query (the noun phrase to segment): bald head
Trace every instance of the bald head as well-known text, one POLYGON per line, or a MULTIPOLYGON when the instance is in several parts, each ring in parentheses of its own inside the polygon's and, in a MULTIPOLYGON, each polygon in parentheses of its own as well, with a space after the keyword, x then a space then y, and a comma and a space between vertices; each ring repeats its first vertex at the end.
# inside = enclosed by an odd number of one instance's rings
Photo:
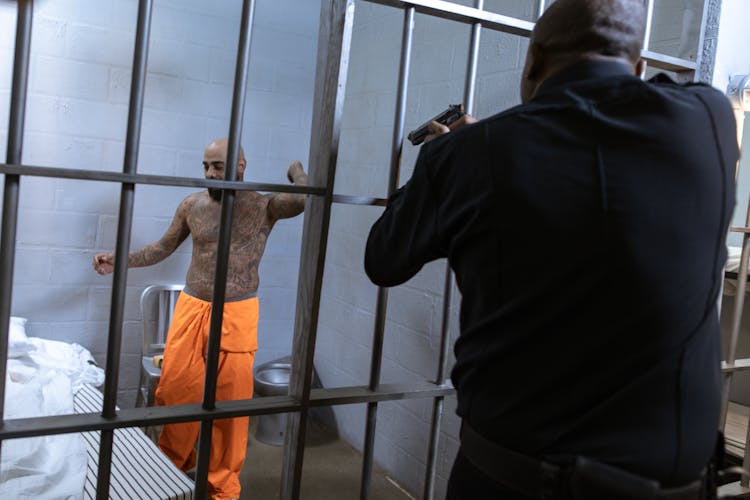
MULTIPOLYGON (((226 156, 228 149, 228 138, 220 138, 213 141, 207 146, 206 150, 213 149, 223 152, 223 155, 226 156)), ((244 162, 245 158, 244 150, 240 144, 239 151, 239 160, 244 162)))
POLYGON ((527 89, 522 88, 522 97, 525 101, 532 97, 541 81, 563 67, 585 59, 619 59, 635 68, 639 59, 645 28, 645 12, 643 0, 557 0, 547 10, 536 24, 532 33, 524 76, 527 89))
MULTIPOLYGON (((224 138, 213 140, 204 150, 203 161, 204 175, 207 179, 224 180, 228 148, 228 140, 224 138)), ((239 152, 239 157, 237 165, 237 171, 236 180, 242 180, 246 166, 246 162, 244 152, 240 145, 239 152)), ((209 194, 219 202, 221 198, 221 190, 212 189, 208 189, 209 194)))
POLYGON ((538 44, 549 54, 556 57, 575 58, 583 56, 596 55, 626 58, 635 63, 639 56, 645 28, 645 10, 642 0, 558 0, 553 3, 536 24, 531 41, 538 44))

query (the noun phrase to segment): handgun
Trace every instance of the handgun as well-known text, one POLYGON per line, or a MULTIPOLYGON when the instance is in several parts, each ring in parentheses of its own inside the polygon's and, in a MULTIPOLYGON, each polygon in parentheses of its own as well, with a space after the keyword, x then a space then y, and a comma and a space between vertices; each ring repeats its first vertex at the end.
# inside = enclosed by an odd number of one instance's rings
POLYGON ((448 105, 450 106, 446 110, 426 122, 416 129, 410 132, 407 137, 413 145, 418 145, 422 143, 430 132, 428 127, 431 122, 435 121, 444 125, 448 126, 456 121, 464 115, 465 115, 463 104, 448 105))

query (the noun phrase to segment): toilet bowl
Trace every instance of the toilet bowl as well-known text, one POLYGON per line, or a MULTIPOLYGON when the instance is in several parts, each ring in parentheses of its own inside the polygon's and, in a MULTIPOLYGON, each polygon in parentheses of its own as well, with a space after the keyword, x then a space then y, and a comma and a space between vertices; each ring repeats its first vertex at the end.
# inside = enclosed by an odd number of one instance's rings
MULTIPOLYGON (((258 365, 254 369, 254 392, 256 397, 284 396, 288 394, 291 369, 291 356, 287 356, 258 365)), ((310 408, 308 425, 313 424, 313 427, 308 427, 307 438, 321 442, 338 439, 338 432, 334 413, 331 407, 310 408)), ((275 446, 283 446, 287 423, 287 413, 260 415, 257 420, 257 426, 255 434, 256 439, 263 443, 275 446)), ((322 384, 314 367, 313 372, 312 389, 322 388, 322 384)))
MULTIPOLYGON (((284 396, 288 394, 289 382, 291 370, 291 358, 287 356, 257 366, 254 370, 254 392, 257 397, 278 396, 284 396)), ((258 416, 258 423, 255 438, 264 443, 275 446, 283 445, 287 422, 287 413, 279 413, 258 416)))

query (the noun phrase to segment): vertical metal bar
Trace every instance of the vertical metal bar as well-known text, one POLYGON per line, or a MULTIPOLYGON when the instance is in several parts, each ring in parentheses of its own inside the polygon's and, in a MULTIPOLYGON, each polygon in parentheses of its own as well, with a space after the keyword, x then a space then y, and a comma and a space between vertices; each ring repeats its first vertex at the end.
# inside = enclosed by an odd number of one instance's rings
POLYGON ((653 18, 654 6, 654 0, 646 0, 646 22, 642 50, 649 50, 651 34, 653 18))
MULTIPOLYGON (((444 403, 444 396, 434 398, 429 446, 426 465, 426 476, 423 496, 424 500, 431 500, 434 496, 434 486, 436 474, 437 455, 444 403)), ((451 293, 453 285, 452 272, 448 264, 446 271, 443 308, 440 346, 436 384, 442 385, 445 381, 446 363, 450 346, 449 339, 449 328, 451 293)))
POLYGON ((543 15, 546 7, 546 1, 544 0, 539 0, 537 11, 537 20, 543 15))
POLYGON ((399 181, 404 135, 406 106, 407 98, 414 24, 415 9, 411 7, 404 10, 404 15, 398 86, 390 162, 389 177, 387 188, 388 197, 397 190, 399 181))
MULTIPOLYGON (((123 183, 121 191, 115 259, 106 360, 102 417, 113 418, 116 414, 116 405, 121 345, 127 275, 128 255, 130 243, 135 187, 134 183, 123 183)), ((137 165, 142 119, 152 7, 153 0, 139 0, 133 59, 128 118, 123 168, 123 173, 136 174, 137 165)), ((113 439, 113 430, 101 430, 97 483, 97 499, 106 500, 109 496, 110 474, 113 439)))
MULTIPOLYGON (((743 463, 742 465, 743 469, 747 471, 750 466, 750 450, 748 444, 750 441, 750 424, 748 427, 745 438, 745 443, 743 457, 743 463)), ((746 488, 750 485, 750 479, 745 474, 741 474, 740 483, 741 487, 746 488)))
POLYGON ((290 395, 302 403, 303 411, 289 414, 285 437, 280 496, 282 500, 299 499, 305 443, 307 416, 306 406, 309 400, 321 294, 340 133, 347 79, 355 5, 354 0, 322 0, 320 17, 311 140, 309 179, 312 186, 325 186, 325 196, 307 197, 304 217, 292 354, 292 369, 290 377, 290 395))
MULTIPOLYGON (((742 252, 740 255, 740 267, 738 271, 737 282, 737 300, 734 301, 734 310, 732 316, 732 325, 730 331, 729 350, 726 362, 731 365, 737 358, 737 342, 739 338, 740 330, 740 324, 742 320, 742 310, 745 302, 744 297, 744 292, 747 287, 747 280, 748 258, 750 255, 750 236, 746 233, 742 233, 742 252)), ((750 215, 750 206, 748 206, 748 215, 750 215)), ((750 225, 750 219, 745 223, 750 225)))
MULTIPOLYGON (((423 496, 424 500, 431 500, 434 495, 434 485, 436 473, 437 455, 444 402, 444 397, 436 397, 433 403, 433 408, 430 439, 426 467, 426 478, 423 496)), ((450 323, 450 315, 453 285, 453 275, 449 262, 446 265, 441 328, 441 341, 436 379, 435 384, 444 384, 449 345, 450 323)), ((464 91, 464 108, 469 115, 474 114, 474 99, 481 31, 481 23, 474 23, 472 27, 464 91)), ((484 0, 474 0, 474 8, 482 10, 484 5, 484 0)), ((544 10, 544 0, 540 0, 539 11, 540 17, 544 10)))
MULTIPOLYGON (((709 0, 704 0, 701 16, 701 24, 698 43, 696 47, 696 70, 692 74, 690 80, 693 81, 704 81, 710 84, 710 82, 703 79, 706 75, 701 74, 704 69, 702 62, 704 56, 708 55, 706 50, 705 43, 707 36, 707 26, 710 10, 709 0)), ((682 54, 678 54, 679 57, 682 57, 682 54)))
MULTIPOLYGON (((19 197, 20 183, 19 175, 5 175, 2 220, 2 233, 0 237, 0 426, 4 415, 5 388, 8 352, 9 325, 10 317, 19 197)), ((21 164, 30 54, 33 10, 33 0, 18 0, 16 33, 7 144, 6 164, 21 164)), ((0 440, 0 453, 2 443, 0 440)))
POLYGON ((721 0, 704 0, 704 8, 701 26, 701 39, 698 48, 697 57, 696 61, 697 65, 695 80, 709 84, 712 82, 714 69, 716 62, 717 45, 720 25, 719 21, 721 12, 721 0))
MULTIPOLYGON (((726 364, 732 366, 736 360, 736 353, 747 285, 748 260, 750 257, 750 235, 747 233, 743 233, 743 240, 740 261, 740 265, 738 271, 738 281, 735 296, 730 334, 729 349, 726 364)), ((734 372, 729 370, 724 377, 724 382, 720 420, 720 430, 724 430, 726 424, 731 386, 734 372)), ((748 453, 749 446, 748 437, 750 437, 750 426, 746 437, 743 461, 743 468, 750 466, 750 459, 748 453)), ((747 477, 743 475, 740 479, 741 486, 746 487, 750 484, 747 477)), ((750 225, 750 207, 749 205, 746 221, 746 227, 750 225)))
MULTIPOLYGON (((397 93, 387 194, 388 198, 398 187, 403 145, 406 104, 408 89, 415 11, 412 6, 404 10, 403 32, 397 93)), ((371 359, 371 370, 369 384, 370 390, 377 390, 380 382, 384 333, 387 312, 388 288, 378 287, 371 359)), ((360 495, 360 499, 367 500, 369 496, 374 450, 378 403, 368 403, 364 445, 360 495)))
MULTIPOLYGON (((476 79, 481 30, 481 23, 474 23, 472 27, 470 43, 469 56, 467 64, 467 72, 465 81, 464 96, 464 107, 466 112, 470 115, 474 113, 474 98, 476 83, 476 79)), ((474 0, 474 6, 476 9, 483 10, 484 0, 474 0)), ((542 8, 545 0, 541 0, 542 8)))
MULTIPOLYGON (((738 271, 738 279, 733 308, 727 359, 726 360, 727 365, 732 366, 736 360, 736 355, 740 329, 744 306, 745 294, 747 287, 747 283, 748 261, 750 257, 750 235, 743 232, 742 249, 740 259, 740 265, 738 271)), ((720 430, 723 430, 725 426, 731 387, 733 376, 733 371, 729 371, 724 376, 724 384, 722 396, 722 402, 720 418, 720 430)), ((746 226, 750 225, 750 205, 748 208, 748 219, 746 222, 746 226)))
MULTIPOLYGON (((222 197, 221 223, 218 242, 210 324, 205 367, 205 377, 203 397, 203 409, 215 409, 215 404, 221 333, 226 287, 235 197, 235 190, 224 190, 222 197)), ((251 36, 255 5, 255 0, 243 0, 233 94, 225 169, 225 180, 236 180, 245 103, 250 53, 251 36)), ((207 490, 207 478, 211 446, 213 419, 202 420, 198 448, 195 492, 197 498, 205 498, 207 490)))
MULTIPOLYGON (((727 358, 725 361, 727 365, 732 366, 736 360, 738 342, 744 307, 745 296, 747 288, 747 275, 750 264, 750 234, 742 232, 742 247, 738 272, 737 285, 733 307, 727 358)), ((720 418, 720 430, 724 429, 726 423, 726 419, 731 386, 734 372, 730 371, 724 374, 724 386, 722 396, 722 402, 720 418)), ((746 214, 745 227, 750 227, 750 202, 747 208, 746 214)))
MULTIPOLYGON (((642 47, 644 51, 649 49, 653 17, 654 4, 654 0, 646 0, 646 22, 642 47)), ((641 79, 645 78, 647 67, 648 69, 648 64, 644 59, 642 66, 642 73, 639 75, 641 79)))
MULTIPOLYGON (((380 377, 384 330, 387 311, 388 289, 383 287, 379 287, 377 293, 374 329, 371 363, 371 371, 369 385, 370 390, 377 390, 380 377)), ((378 403, 368 403, 367 407, 362 469, 360 491, 360 499, 365 500, 369 499, 375 441, 378 403)))
MULTIPOLYGON (((727 365, 732 366, 736 360, 736 354, 747 286, 748 259, 750 258, 750 234, 742 233, 743 238, 738 277, 731 322, 728 355, 726 361, 727 365)), ((724 376, 719 429, 724 432, 727 415, 731 388, 734 372, 729 370, 724 376)), ((750 428, 748 426, 743 457, 743 468, 750 467, 750 428)), ((741 487, 748 487, 750 482, 744 474, 740 479, 741 487)), ((750 226, 750 204, 747 213, 745 227, 750 226)))

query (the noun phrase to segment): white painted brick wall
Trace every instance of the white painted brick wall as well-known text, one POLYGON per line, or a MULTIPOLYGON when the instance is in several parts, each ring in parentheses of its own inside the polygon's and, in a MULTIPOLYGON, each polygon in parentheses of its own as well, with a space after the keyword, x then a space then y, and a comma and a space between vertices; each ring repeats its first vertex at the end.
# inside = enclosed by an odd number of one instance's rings
POLYGON ((658 2, 654 11, 652 35, 650 49, 677 57, 695 60, 698 53, 697 45, 700 34, 704 2, 700 0, 664 0, 658 2))
MULTIPOLYGON (((130 0, 57 0, 37 3, 33 21, 32 52, 23 159, 27 164, 111 171, 122 171, 137 2, 130 0)), ((115 247, 120 185, 108 183, 26 177, 22 180, 12 313, 29 318, 29 334, 79 343, 90 349, 100 363, 104 364, 112 277, 100 277, 91 270, 92 255, 115 247)), ((154 6, 138 172, 151 174, 202 177, 202 150, 211 139, 227 135, 228 131, 241 1, 159 0, 154 6)), ((288 0, 281 6, 274 2, 260 2, 255 16, 243 142, 249 161, 246 180, 285 183, 288 163, 299 158, 307 167, 319 4, 309 0, 288 0)), ((259 363, 290 353, 302 219, 281 222, 270 237, 261 271, 261 310, 259 363)), ((129 271, 119 387, 119 404, 125 408, 134 402, 140 362, 141 313, 137 302, 143 287, 155 283, 183 283, 192 247, 188 240, 172 257, 154 267, 129 271)), ((194 189, 137 185, 131 245, 136 249, 159 238, 168 227, 178 203, 194 189)), ((15 3, 0 3, 0 154, 5 154, 15 27, 15 3)))
MULTIPOLYGON (((38 3, 35 14, 24 161, 31 164, 119 171, 122 167, 136 5, 132 0, 57 0, 38 3)), ((51 179, 23 178, 21 187, 18 245, 12 314, 29 317, 29 334, 82 343, 104 363, 112 277, 98 277, 89 270, 91 255, 115 246, 119 185, 51 179)), ((227 134, 240 1, 159 0, 154 9, 139 170, 149 174, 200 176, 202 149, 210 139, 227 134)), ((243 140, 249 163, 246 179, 284 183, 287 164, 295 158, 307 161, 315 60, 318 2, 308 0, 257 2, 243 140)), ((398 10, 359 2, 357 8, 336 186, 339 193, 375 196, 385 195, 395 100, 403 13, 398 10)), ((326 387, 364 384, 368 382, 376 290, 362 272, 364 241, 381 208, 336 206, 333 210, 315 363, 326 387)), ((406 285, 392 290, 385 336, 382 382, 406 382, 434 377, 438 353, 445 262, 432 263, 406 285)), ((417 14, 406 120, 407 131, 452 102, 461 102, 470 28, 417 14)), ((261 271, 260 363, 290 352, 302 218, 280 222, 271 235, 261 271)), ((376 460, 413 492, 421 491, 432 401, 382 403, 377 433, 376 460)), ((484 31, 480 51, 475 114, 483 118, 518 102, 518 82, 527 42, 521 38, 484 31)), ((141 317, 137 298, 144 287, 155 282, 182 282, 190 256, 189 242, 172 257, 152 268, 129 271, 119 392, 121 407, 134 401, 139 365, 141 317)), ((170 221, 178 202, 191 190, 171 187, 137 186, 132 242, 134 249, 159 237, 170 221)), ((15 18, 14 3, 0 3, 0 154, 5 154, 15 18)), ((677 20, 699 0, 668 0, 655 17, 654 47, 672 50, 679 45, 677 20)), ((437 491, 440 498, 457 448, 455 399, 447 399, 439 448, 437 491)), ((335 408, 342 436, 361 447, 365 413, 363 404, 335 408)), ((535 3, 527 0, 487 0, 486 10, 532 20, 535 3)), ((405 145, 401 179, 409 178, 418 149, 405 145)), ((458 335, 458 296, 454 292, 451 337, 458 335)))

